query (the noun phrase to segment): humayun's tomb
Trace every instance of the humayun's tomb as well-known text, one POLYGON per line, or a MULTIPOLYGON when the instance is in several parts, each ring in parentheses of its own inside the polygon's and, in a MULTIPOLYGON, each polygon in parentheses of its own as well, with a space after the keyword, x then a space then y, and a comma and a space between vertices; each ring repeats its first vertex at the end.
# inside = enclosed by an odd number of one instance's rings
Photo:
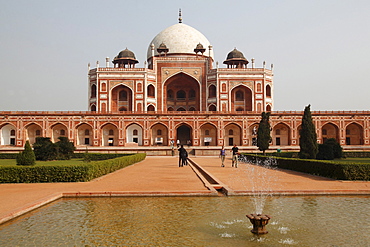
MULTIPOLYGON (((136 151, 151 154, 170 154, 172 141, 190 145, 190 153, 202 155, 215 154, 221 145, 230 146, 237 144, 241 150, 256 151, 256 130, 263 111, 271 112, 270 118, 272 141, 269 149, 299 150, 299 133, 303 111, 274 111, 273 91, 274 93, 273 65, 267 67, 264 61, 261 67, 257 67, 253 58, 248 61, 242 53, 235 48, 226 54, 223 68, 214 62, 213 47, 206 37, 195 29, 183 23, 180 15, 179 22, 161 31, 149 44, 144 68, 135 68, 138 61, 132 51, 124 49, 110 62, 107 57, 105 66, 99 66, 98 61, 95 68, 88 69, 89 97, 88 110, 84 112, 40 112, 4 111, 0 112, 0 152, 17 152, 21 150, 28 139, 32 145, 37 137, 49 137, 55 143, 61 135, 67 137, 73 142, 79 151, 89 150, 105 152, 119 152, 136 151)), ((370 111, 311 111, 316 126, 318 142, 322 143, 329 138, 336 138, 345 150, 370 150, 370 111)))

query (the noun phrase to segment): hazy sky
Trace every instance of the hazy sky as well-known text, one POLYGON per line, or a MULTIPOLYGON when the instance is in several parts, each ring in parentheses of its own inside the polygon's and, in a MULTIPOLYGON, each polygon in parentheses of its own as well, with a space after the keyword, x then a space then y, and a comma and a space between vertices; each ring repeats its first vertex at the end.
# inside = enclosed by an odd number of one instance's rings
POLYGON ((198 1, 184 0, 153 1, 85 0, 0 0, 0 110, 56 110, 87 110, 87 63, 95 67, 97 59, 103 67, 106 57, 114 58, 119 52, 127 47, 135 53, 140 63, 136 67, 143 67, 149 42, 162 30, 178 22, 178 8, 182 9, 183 23, 191 26, 203 33, 213 46, 216 60, 222 68, 227 55, 234 47, 243 52, 247 59, 255 58, 257 67, 261 67, 264 60, 268 68, 274 63, 274 110, 303 110, 305 105, 311 104, 311 110, 370 110, 370 1, 349 0, 345 1, 335 0, 281 0, 269 1, 243 0, 239 1, 209 0, 198 1))

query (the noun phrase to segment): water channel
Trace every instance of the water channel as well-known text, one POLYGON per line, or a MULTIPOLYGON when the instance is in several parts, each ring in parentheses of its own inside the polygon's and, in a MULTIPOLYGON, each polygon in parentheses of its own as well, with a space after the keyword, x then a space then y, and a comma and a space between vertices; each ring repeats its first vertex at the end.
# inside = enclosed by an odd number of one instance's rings
POLYGON ((235 196, 233 197, 141 197, 61 199, 48 205, 0 226, 0 246, 159 246, 302 246, 368 246, 370 242, 370 209, 370 196, 273 196, 266 199, 264 213, 269 214, 273 217, 267 226, 269 234, 258 236, 254 235, 249 231, 253 228, 245 215, 254 211, 253 197, 235 196))

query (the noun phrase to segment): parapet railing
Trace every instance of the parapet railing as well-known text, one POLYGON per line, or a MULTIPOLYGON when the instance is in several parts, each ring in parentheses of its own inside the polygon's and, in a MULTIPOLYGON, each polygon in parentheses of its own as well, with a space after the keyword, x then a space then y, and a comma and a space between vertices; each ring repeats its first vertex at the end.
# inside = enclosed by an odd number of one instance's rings
MULTIPOLYGON (((251 111, 145 111, 140 112, 138 111, 124 111, 106 112, 84 111, 0 111, 0 115, 6 116, 7 115, 149 115, 177 115, 181 116, 202 115, 210 115, 208 116, 217 115, 233 115, 237 116, 244 115, 253 115, 260 116, 261 112, 251 111)), ((370 115, 370 111, 361 110, 361 111, 355 110, 357 111, 311 111, 311 115, 370 115)), ((283 115, 303 115, 303 111, 272 111, 270 116, 283 115)))

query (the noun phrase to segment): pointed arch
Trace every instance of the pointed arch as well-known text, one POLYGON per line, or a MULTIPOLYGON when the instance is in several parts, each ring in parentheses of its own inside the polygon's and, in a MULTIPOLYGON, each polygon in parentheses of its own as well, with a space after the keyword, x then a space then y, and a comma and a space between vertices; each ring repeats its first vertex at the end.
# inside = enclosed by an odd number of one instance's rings
POLYGON ((270 85, 266 85, 266 96, 267 98, 271 98, 272 97, 271 86, 270 85))
POLYGON ((111 89, 111 101, 110 103, 112 112, 123 111, 132 111, 133 109, 133 92, 131 88, 125 85, 121 84, 120 84, 111 89))
POLYGON ((155 98, 155 87, 151 84, 150 83, 147 87, 147 96, 151 98, 155 98))
POLYGON ((226 125, 224 129, 224 140, 225 146, 232 146, 236 144, 237 145, 241 145, 242 143, 242 129, 238 124, 234 123, 230 123, 226 125))
POLYGON ((346 137, 346 145, 363 145, 363 137, 364 133, 363 127, 359 124, 354 122, 349 124, 348 124, 345 129, 346 137))
POLYGON ((231 105, 231 109, 234 111, 251 111, 253 110, 253 106, 252 102, 253 102, 252 90, 248 87, 244 85, 238 85, 232 89, 230 93, 231 95, 231 102, 230 100, 231 105))
POLYGON ((92 84, 91 87, 91 98, 96 98, 97 94, 97 88, 96 84, 92 84))
POLYGON ((59 141, 58 137, 68 137, 68 129, 66 125, 62 123, 56 123, 51 126, 52 135, 51 137, 51 141, 54 143, 59 141))
POLYGON ((277 123, 273 128, 271 133, 272 141, 272 145, 281 146, 286 146, 290 145, 291 141, 290 128, 287 124, 283 123, 277 123))
POLYGON ((257 146, 257 135, 259 124, 260 123, 256 123, 252 124, 248 129, 249 131, 248 130, 249 140, 249 145, 253 146, 257 146))
POLYGON ((206 123, 200 126, 200 145, 203 146, 217 146, 217 130, 216 126, 210 123, 206 123))
POLYGON ((216 86, 212 84, 212 86, 211 84, 208 88, 208 97, 211 98, 215 98, 217 95, 217 91, 216 86))
POLYGON ((198 80, 192 76, 188 74, 183 72, 179 72, 166 79, 163 84, 163 90, 164 94, 162 100, 163 108, 166 109, 172 108, 175 109, 183 108, 185 110, 192 108, 198 111, 201 109, 200 101, 201 93, 201 88, 200 84, 198 80))
POLYGON ((105 123, 101 128, 101 134, 102 146, 117 146, 118 144, 118 128, 115 124, 111 123, 105 123))
POLYGON ((82 123, 76 126, 76 136, 75 141, 76 139, 76 145, 83 145, 90 146, 92 145, 93 135, 93 129, 91 125, 86 123, 82 123))
POLYGON ((142 146, 143 136, 143 130, 142 126, 136 123, 133 123, 126 127, 126 143, 137 143, 137 145, 142 146))
POLYGON ((0 126, 0 145, 9 145, 14 146, 16 143, 16 130, 15 126, 9 123, 7 123, 5 124, 0 126))
POLYGON ((33 123, 31 123, 25 126, 26 132, 26 140, 30 140, 29 141, 31 145, 35 143, 37 137, 42 137, 42 128, 39 124, 33 123))
POLYGON ((153 111, 151 112, 155 111, 155 107, 151 104, 147 106, 147 112, 153 111))
POLYGON ((338 126, 333 123, 329 122, 325 124, 324 124, 321 129, 322 141, 323 144, 327 139, 333 138, 336 139, 339 144, 339 130, 338 126))
POLYGON ((208 111, 217 111, 216 105, 215 104, 211 104, 210 106, 209 104, 208 111))
POLYGON ((168 146, 169 141, 168 134, 168 127, 161 123, 157 123, 151 126, 151 132, 152 136, 151 141, 151 145, 161 145, 168 146))
POLYGON ((193 143, 193 136, 192 134, 193 130, 191 126, 186 123, 180 123, 175 127, 176 131, 176 144, 178 139, 180 145, 186 145, 190 140, 190 143, 193 143))

